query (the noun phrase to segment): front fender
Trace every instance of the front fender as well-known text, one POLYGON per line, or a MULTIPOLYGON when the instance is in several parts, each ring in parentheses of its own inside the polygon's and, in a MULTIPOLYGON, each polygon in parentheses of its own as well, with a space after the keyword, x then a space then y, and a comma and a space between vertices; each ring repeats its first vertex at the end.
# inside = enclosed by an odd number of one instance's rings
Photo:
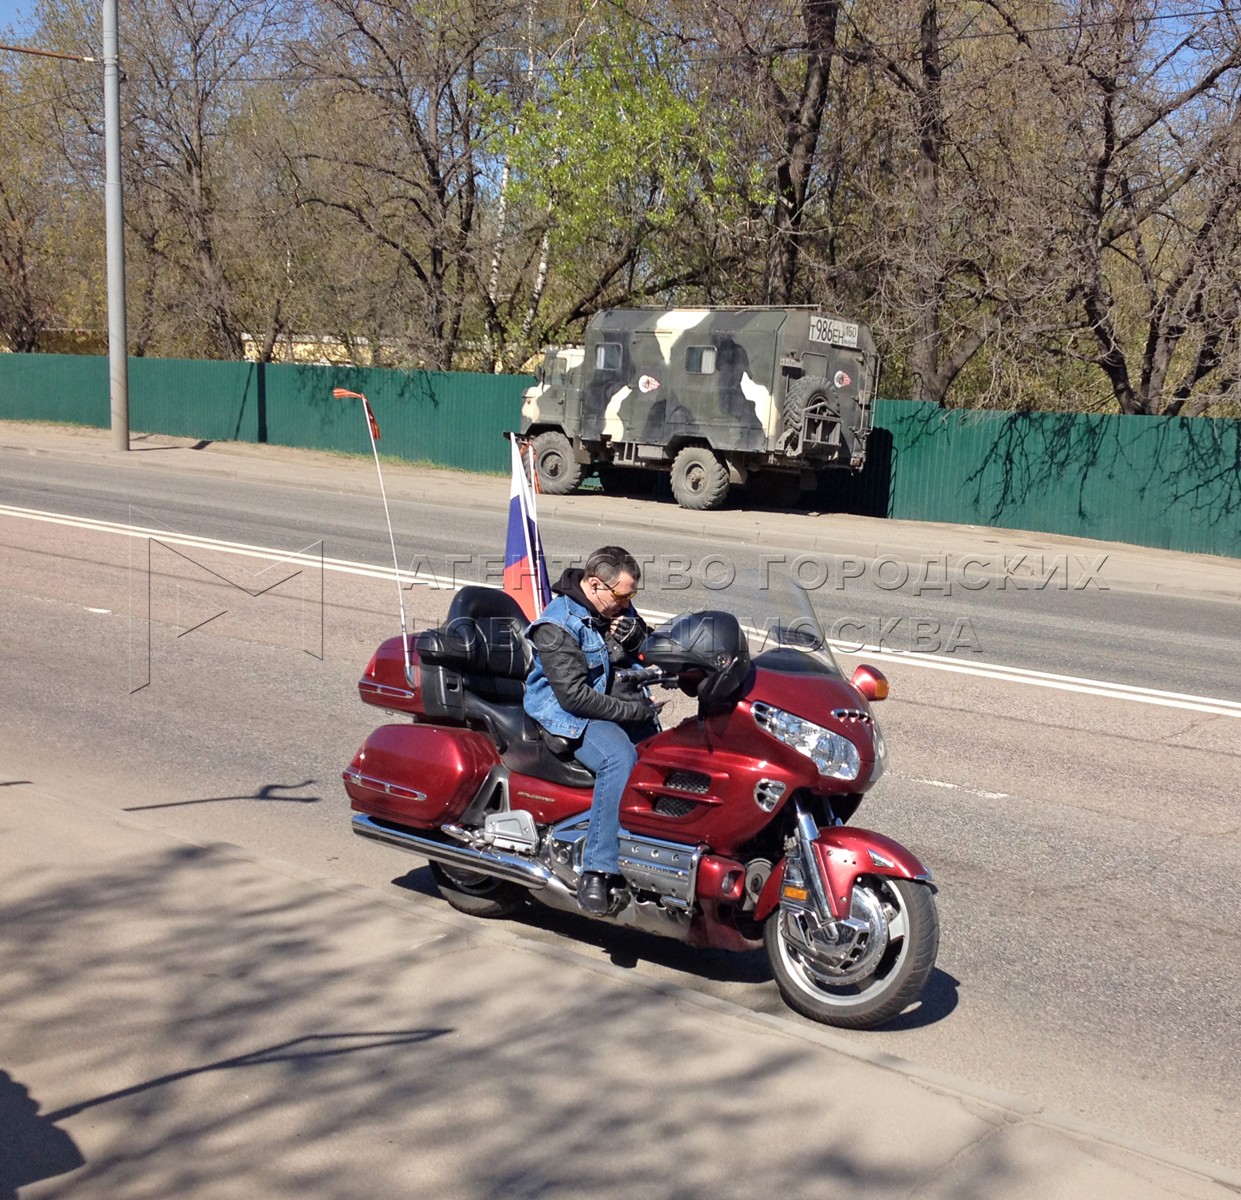
MULTIPOLYGON (((876 875, 922 881, 931 880, 930 872, 913 853, 892 839, 876 832, 849 826, 834 826, 822 830, 812 845, 821 877, 824 881, 832 917, 839 920, 849 915, 852 887, 860 875, 876 875)), ((757 921, 763 922, 780 903, 785 864, 783 858, 773 870, 759 896, 754 915, 757 921)))

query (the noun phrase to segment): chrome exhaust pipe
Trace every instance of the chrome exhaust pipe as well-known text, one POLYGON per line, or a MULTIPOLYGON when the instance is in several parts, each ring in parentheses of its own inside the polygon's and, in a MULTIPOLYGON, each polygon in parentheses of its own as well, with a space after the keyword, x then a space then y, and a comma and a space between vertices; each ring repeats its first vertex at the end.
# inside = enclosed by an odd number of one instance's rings
POLYGON ((481 849, 459 844, 451 844, 407 829, 382 825, 366 814, 355 814, 352 818, 352 829, 357 835, 415 853, 446 865, 474 871, 533 890, 542 890, 554 878, 549 868, 540 863, 515 855, 491 849, 481 849))

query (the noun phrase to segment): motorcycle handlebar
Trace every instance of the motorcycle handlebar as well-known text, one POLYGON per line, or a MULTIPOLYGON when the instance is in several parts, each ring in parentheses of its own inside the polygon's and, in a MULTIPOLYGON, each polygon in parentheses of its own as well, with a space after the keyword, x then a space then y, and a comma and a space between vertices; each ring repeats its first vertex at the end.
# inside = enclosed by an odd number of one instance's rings
POLYGON ((646 685, 661 684, 668 686, 675 686, 675 679, 669 680, 662 668, 655 666, 644 667, 639 666, 618 669, 614 673, 614 678, 619 681, 634 682, 646 685))

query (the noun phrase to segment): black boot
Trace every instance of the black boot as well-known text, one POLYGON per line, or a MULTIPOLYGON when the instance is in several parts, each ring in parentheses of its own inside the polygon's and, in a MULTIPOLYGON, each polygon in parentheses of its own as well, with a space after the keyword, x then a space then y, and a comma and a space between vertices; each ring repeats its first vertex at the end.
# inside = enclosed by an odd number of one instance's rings
POLYGON ((610 898, 608 884, 608 876, 603 872, 587 871, 582 874, 579 881, 577 895, 579 906, 587 913, 593 915, 605 915, 610 909, 610 898))

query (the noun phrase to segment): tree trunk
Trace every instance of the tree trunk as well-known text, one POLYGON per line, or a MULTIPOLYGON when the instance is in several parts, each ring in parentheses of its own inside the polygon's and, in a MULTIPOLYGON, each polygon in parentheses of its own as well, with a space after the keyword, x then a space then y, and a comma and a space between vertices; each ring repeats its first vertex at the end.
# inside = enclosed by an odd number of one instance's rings
POLYGON ((803 0, 802 10, 807 36, 807 61, 798 105, 781 105, 784 128, 783 153, 776 167, 776 196, 772 221, 773 229, 763 287, 764 303, 791 303, 794 299, 809 186, 815 169, 817 146, 829 92, 830 74, 835 53, 840 7, 839 0, 803 0))

